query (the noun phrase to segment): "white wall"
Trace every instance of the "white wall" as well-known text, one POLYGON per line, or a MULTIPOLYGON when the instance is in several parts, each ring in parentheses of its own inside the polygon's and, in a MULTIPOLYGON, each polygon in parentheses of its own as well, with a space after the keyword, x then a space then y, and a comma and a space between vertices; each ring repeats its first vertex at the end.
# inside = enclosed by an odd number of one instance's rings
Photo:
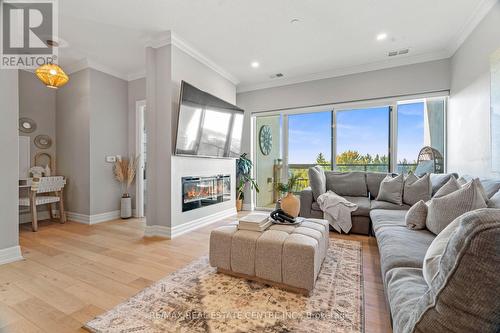
POLYGON ((0 143, 0 156, 2 156, 2 162, 0 165, 0 264, 22 259, 19 246, 18 225, 18 128, 19 105, 18 82, 18 74, 17 70, 0 70, 0 99, 1 103, 0 112, 0 143))
POLYGON ((448 170, 464 174, 469 174, 482 177, 498 177, 499 173, 493 173, 491 164, 490 125, 490 65, 489 58, 492 53, 500 48, 500 3, 497 3, 490 12, 476 28, 466 40, 451 59, 451 94, 448 115, 448 170))

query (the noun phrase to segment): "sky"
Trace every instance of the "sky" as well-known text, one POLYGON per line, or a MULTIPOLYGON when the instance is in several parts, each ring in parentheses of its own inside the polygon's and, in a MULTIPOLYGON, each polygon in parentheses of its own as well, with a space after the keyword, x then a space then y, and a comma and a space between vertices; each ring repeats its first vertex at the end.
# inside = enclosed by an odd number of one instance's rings
MULTIPOLYGON (((377 108, 337 111, 337 155, 346 150, 356 150, 363 155, 370 154, 388 155, 389 112, 388 107, 377 108)), ((318 153, 322 152, 326 159, 330 161, 331 151, 331 111, 294 115, 289 115, 289 164, 314 164, 318 153)), ((402 104, 398 108, 398 161, 406 159, 410 162, 416 160, 418 154, 424 143, 423 115, 424 103, 402 104)))

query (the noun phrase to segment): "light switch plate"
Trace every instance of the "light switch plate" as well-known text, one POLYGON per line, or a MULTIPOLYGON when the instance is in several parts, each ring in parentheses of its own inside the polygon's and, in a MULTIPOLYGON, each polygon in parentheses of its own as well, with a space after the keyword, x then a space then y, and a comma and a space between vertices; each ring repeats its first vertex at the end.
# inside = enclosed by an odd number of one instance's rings
POLYGON ((116 156, 106 156, 106 158, 105 159, 107 163, 115 163, 116 161, 116 156))

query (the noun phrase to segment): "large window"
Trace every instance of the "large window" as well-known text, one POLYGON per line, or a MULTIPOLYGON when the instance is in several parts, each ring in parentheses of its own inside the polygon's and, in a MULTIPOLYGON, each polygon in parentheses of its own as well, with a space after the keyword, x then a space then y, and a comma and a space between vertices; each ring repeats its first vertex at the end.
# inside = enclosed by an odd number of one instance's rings
POLYGON ((415 170, 419 151, 425 146, 431 146, 445 156, 445 120, 446 98, 441 97, 408 101, 395 101, 378 105, 374 103, 367 107, 344 107, 340 106, 318 107, 307 109, 284 111, 259 115, 255 114, 255 167, 257 179, 261 191, 257 196, 257 207, 272 207, 279 196, 274 189, 276 183, 284 181, 293 173, 299 177, 296 193, 308 186, 308 168, 315 165, 322 165, 325 170, 334 170, 342 172, 355 171, 366 171, 408 173, 415 170), (260 148, 261 133, 263 126, 267 126, 266 132, 272 132, 272 147, 266 152, 260 148))
POLYGON ((390 107, 379 107, 377 108, 353 109, 340 111, 336 112, 336 170, 341 171, 367 171, 388 172, 390 167, 389 163, 390 107))
POLYGON ((317 112, 302 114, 294 114, 288 116, 288 154, 287 159, 289 172, 298 176, 298 180, 297 191, 302 189, 308 186, 308 168, 312 165, 320 165, 326 170, 331 170, 332 138, 332 111, 326 111, 322 112, 317 112))
POLYGON ((436 149, 443 156, 445 156, 445 101, 442 97, 437 99, 432 99, 404 102, 399 102, 397 108, 397 159, 398 163, 396 172, 401 173, 406 173, 410 171, 415 171, 419 152, 424 146, 430 146, 436 149))

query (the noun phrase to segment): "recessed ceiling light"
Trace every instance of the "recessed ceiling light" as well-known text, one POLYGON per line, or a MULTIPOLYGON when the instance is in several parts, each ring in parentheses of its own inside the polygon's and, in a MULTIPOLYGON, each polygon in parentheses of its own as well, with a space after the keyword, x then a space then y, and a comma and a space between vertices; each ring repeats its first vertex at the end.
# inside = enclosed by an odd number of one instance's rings
POLYGON ((377 35, 376 38, 379 41, 385 40, 387 38, 387 34, 385 33, 381 33, 377 35))
POLYGON ((255 61, 251 63, 251 67, 254 68, 258 68, 260 66, 259 62, 255 61))
POLYGON ((300 19, 296 18, 294 18, 290 20, 291 25, 292 24, 295 24, 300 22, 300 19))

